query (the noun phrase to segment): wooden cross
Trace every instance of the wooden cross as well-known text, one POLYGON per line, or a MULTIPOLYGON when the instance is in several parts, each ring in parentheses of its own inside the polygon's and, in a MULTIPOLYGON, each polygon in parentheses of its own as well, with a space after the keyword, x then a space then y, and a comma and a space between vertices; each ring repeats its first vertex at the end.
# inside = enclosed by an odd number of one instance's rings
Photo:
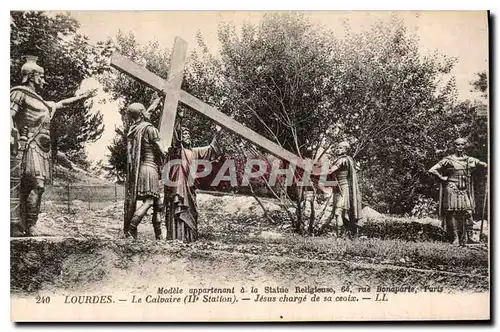
POLYGON ((197 98, 182 90, 181 87, 187 52, 187 42, 177 36, 175 39, 167 80, 162 78, 129 60, 118 53, 114 53, 111 58, 111 66, 136 79, 157 91, 164 93, 166 96, 159 129, 163 146, 167 149, 171 146, 173 134, 177 108, 179 101, 189 106, 228 130, 258 146, 277 157, 287 161, 291 164, 302 169, 305 169, 307 162, 298 156, 281 147, 268 139, 262 136, 197 98))

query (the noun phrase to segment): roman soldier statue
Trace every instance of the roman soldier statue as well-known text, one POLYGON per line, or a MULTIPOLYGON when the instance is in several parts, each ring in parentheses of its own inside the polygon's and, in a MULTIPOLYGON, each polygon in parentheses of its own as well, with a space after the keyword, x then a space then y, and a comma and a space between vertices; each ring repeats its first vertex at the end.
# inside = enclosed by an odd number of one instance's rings
MULTIPOLYGON (((335 195, 334 206, 334 216, 337 227, 339 224, 343 226, 343 236, 350 238, 357 237, 358 233, 358 222, 362 217, 361 193, 359 189, 356 164, 353 158, 347 154, 349 146, 349 142, 340 142, 337 148, 337 156, 335 157, 327 153, 328 159, 332 160, 326 173, 327 176, 335 179, 338 183, 338 192, 334 191, 335 195)), ((324 193, 324 189, 320 180, 318 184, 320 196, 324 193)), ((320 175, 324 172, 313 171, 313 175, 320 175)), ((326 223, 323 227, 328 225, 326 223)))
POLYGON ((472 172, 479 167, 487 168, 487 164, 475 158, 465 155, 466 139, 459 138, 454 141, 455 153, 444 158, 428 170, 441 180, 441 186, 439 202, 439 214, 443 219, 448 236, 450 242, 456 245, 465 245, 466 242, 473 243, 472 235, 473 229, 473 213, 475 209, 474 186, 474 182, 472 176, 472 172))
POLYGON ((338 192, 334 213, 338 224, 343 224, 345 234, 349 237, 358 236, 358 220, 362 217, 361 194, 359 188, 356 165, 352 157, 346 154, 350 144, 346 142, 341 142, 338 147, 337 151, 338 155, 335 161, 329 171, 330 174, 335 174, 337 180, 339 184, 339 194, 338 192))
POLYGON ((160 196, 160 177, 161 171, 164 161, 164 151, 160 143, 160 135, 158 129, 153 126, 149 121, 149 116, 150 112, 157 108, 161 98, 156 98, 147 110, 141 103, 134 103, 128 106, 126 110, 126 114, 130 125, 127 136, 127 169, 124 231, 126 236, 130 236, 137 240, 137 228, 140 223, 150 208, 153 208, 153 214, 152 221, 154 233, 157 240, 161 239, 161 222, 158 216, 160 206, 159 202, 160 196), (137 201, 142 201, 142 205, 137 208, 137 201))
POLYGON ((11 236, 26 236, 37 235, 36 225, 45 184, 51 180, 51 171, 50 122, 56 111, 72 103, 93 96, 93 91, 57 102, 45 101, 39 94, 45 85, 44 74, 44 69, 36 63, 37 57, 27 56, 27 62, 21 67, 22 84, 14 87, 10 90, 11 137, 11 236))

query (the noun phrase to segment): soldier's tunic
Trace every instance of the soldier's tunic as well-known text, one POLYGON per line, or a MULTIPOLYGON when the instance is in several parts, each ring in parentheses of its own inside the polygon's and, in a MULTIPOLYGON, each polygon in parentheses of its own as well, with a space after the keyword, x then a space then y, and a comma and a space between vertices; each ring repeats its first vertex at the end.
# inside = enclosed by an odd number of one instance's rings
POLYGON ((37 94, 33 91, 23 86, 18 86, 11 89, 10 100, 11 113, 14 114, 14 122, 21 135, 27 135, 27 140, 26 149, 24 152, 22 166, 22 176, 25 178, 39 179, 45 181, 50 181, 52 177, 51 168, 50 127, 51 114, 53 113, 54 103, 45 101, 37 94))
POLYGON ((335 214, 340 215, 352 221, 354 221, 361 218, 361 195, 359 189, 356 171, 355 169, 354 160, 348 156, 340 156, 333 164, 339 168, 335 172, 336 179, 339 184, 339 192, 337 195, 337 199, 335 207, 335 214))
POLYGON ((160 197, 160 167, 162 164, 162 157, 155 153, 153 145, 160 140, 159 132, 152 124, 146 121, 143 121, 130 126, 127 137, 127 156, 128 160, 127 169, 127 184, 126 189, 127 195, 125 203, 125 225, 128 225, 136 210, 137 204, 137 200, 152 198, 156 199, 160 197))
POLYGON ((442 218, 443 223, 441 227, 446 228, 448 235, 450 241, 458 241, 465 244, 466 236, 470 237, 473 230, 473 214, 476 206, 474 194, 474 185, 471 174, 479 165, 484 166, 485 164, 475 158, 464 155, 460 157, 455 155, 451 155, 444 158, 432 168, 436 168, 441 175, 448 178, 445 182, 440 185, 439 214, 442 218), (456 224, 452 221, 455 220, 456 224))
POLYGON ((440 215, 444 215, 451 212, 466 212, 470 214, 475 210, 474 185, 471 177, 471 173, 477 166, 480 162, 477 158, 466 156, 459 157, 451 155, 442 159, 438 164, 440 173, 448 178, 442 189, 442 194, 440 198, 440 215))
POLYGON ((141 153, 141 157, 137 187, 137 195, 139 199, 152 197, 159 198, 160 194, 160 188, 159 184, 160 176, 160 171, 159 167, 162 162, 161 158, 155 154, 153 143, 160 140, 159 131, 153 126, 151 125, 146 127, 142 140, 141 153))

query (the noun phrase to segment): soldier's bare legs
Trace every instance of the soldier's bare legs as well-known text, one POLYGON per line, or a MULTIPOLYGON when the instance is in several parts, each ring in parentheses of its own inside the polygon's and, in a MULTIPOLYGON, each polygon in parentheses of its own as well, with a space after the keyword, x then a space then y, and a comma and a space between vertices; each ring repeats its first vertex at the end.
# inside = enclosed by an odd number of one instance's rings
POLYGON ((465 238, 466 234, 465 230, 463 217, 455 212, 449 212, 446 218, 447 232, 450 242, 454 245, 465 245, 465 238))
POLYGON ((467 243, 473 244, 478 243, 478 242, 474 240, 473 235, 473 231, 474 233, 473 227, 474 223, 472 215, 472 211, 467 211, 464 216, 465 220, 464 221, 466 233, 466 239, 467 243))
POLYGON ((464 246, 466 243, 467 236, 466 227, 466 222, 467 222, 465 213, 460 213, 459 215, 455 217, 458 236, 460 246, 464 246))
POLYGON ((140 223, 151 207, 154 207, 153 216, 153 228, 155 233, 155 237, 157 240, 161 239, 161 231, 160 222, 157 215, 159 207, 158 199, 152 198, 148 198, 144 200, 142 205, 137 209, 132 218, 130 223, 129 234, 135 239, 137 239, 137 228, 140 223))
POLYGON ((153 215, 152 220, 153 228, 156 240, 160 240, 161 238, 161 224, 159 218, 160 206, 162 205, 159 200, 160 199, 154 199, 153 206, 153 215))
POLYGON ((38 216, 40 211, 42 196, 44 192, 44 188, 45 180, 42 178, 24 177, 21 181, 21 199, 23 222, 24 231, 26 236, 34 236, 39 235, 35 227, 38 220, 38 216))
MULTIPOLYGON (((339 235, 339 224, 341 228, 342 226, 343 228, 343 221, 344 223, 342 216, 340 214, 336 214, 335 216, 335 220, 336 226, 335 224, 336 230, 336 235, 338 239, 339 235)), ((342 230, 342 235, 344 232, 344 230, 342 230)))
POLYGON ((458 237, 456 233, 455 235, 455 221, 452 213, 448 213, 445 217, 446 229, 446 234, 450 243, 454 243, 454 242, 458 237))
POLYGON ((140 223, 148 211, 154 204, 154 200, 153 198, 149 198, 144 200, 142 205, 135 211, 134 215, 131 220, 130 225, 129 233, 135 240, 137 237, 137 228, 140 223))

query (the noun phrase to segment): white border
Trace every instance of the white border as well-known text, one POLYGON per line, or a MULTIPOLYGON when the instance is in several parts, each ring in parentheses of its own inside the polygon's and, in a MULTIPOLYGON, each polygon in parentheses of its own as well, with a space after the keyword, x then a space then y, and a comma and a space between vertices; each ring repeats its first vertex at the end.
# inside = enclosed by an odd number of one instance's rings
MULTIPOLYGON (((115 4, 105 4, 101 1, 91 0, 73 2, 57 0, 48 0, 42 1, 31 0, 27 1, 2 1, 2 14, 1 18, 3 29, 1 45, 5 45, 1 53, 3 66, 1 67, 4 86, 2 92, 5 118, 0 123, 4 130, 0 131, 5 137, 0 145, 1 149, 0 155, 7 156, 9 149, 7 136, 9 131, 7 94, 10 84, 8 80, 10 74, 7 65, 9 61, 9 48, 7 47, 9 40, 9 20, 8 11, 24 9, 55 10, 84 10, 199 10, 484 10, 491 9, 494 16, 499 14, 498 5, 499 1, 476 0, 472 1, 452 1, 444 3, 433 0, 423 0, 413 3, 406 1, 336 1, 314 0, 300 1, 292 0, 284 1, 254 0, 250 1, 194 0, 186 0, 173 2, 144 0, 125 3, 121 0, 115 4)), ((7 175, 9 167, 8 160, 1 164, 2 169, 1 173, 2 211, 4 217, 2 223, 2 235, 4 239, 0 254, 2 258, 1 293, 0 295, 1 331, 13 331, 15 327, 10 321, 10 270, 8 266, 10 258, 10 244, 7 238, 9 231, 8 199, 9 195, 9 187, 7 175)), ((87 328, 93 331, 103 331, 107 328, 103 326, 79 326, 79 328, 87 328)), ((42 326, 23 327, 27 329, 52 330, 52 326, 42 326)), ((442 329, 444 326, 422 326, 426 331, 442 329)), ((495 96, 498 89, 498 83, 495 70, 492 74, 496 83, 495 90, 490 93, 495 96)), ((176 330, 180 327, 168 326, 156 326, 162 329, 176 330)), ((500 206, 500 199, 496 196, 492 206, 500 206)), ((327 326, 321 328, 345 329, 345 326, 327 326)), ((140 330, 150 326, 141 327, 134 325, 129 327, 135 330, 140 330)), ((491 162, 496 162, 496 151, 492 151, 491 162)), ((495 49, 498 42, 498 34, 494 33, 494 44, 495 49)), ((285 329, 291 329, 289 325, 271 327, 285 329)), ((494 255, 498 258, 497 246, 493 245, 494 255)), ((495 240, 498 240, 498 231, 500 227, 496 226, 495 240)), ((220 326, 204 326, 208 329, 218 329, 220 326)), ((252 328, 264 329, 269 327, 258 325, 252 328)), ((301 325, 293 327, 303 329, 308 327, 301 325)), ((65 330, 71 328, 67 326, 60 326, 65 330)), ((369 327, 364 325, 353 328, 369 327)), ((493 129, 490 135, 496 135, 493 129)), ((380 330, 386 327, 377 326, 380 330)), ((498 57, 496 50, 494 54, 498 57)), ((492 262, 494 267, 496 262, 492 262)), ((496 279, 491 281, 496 283, 496 279)))

